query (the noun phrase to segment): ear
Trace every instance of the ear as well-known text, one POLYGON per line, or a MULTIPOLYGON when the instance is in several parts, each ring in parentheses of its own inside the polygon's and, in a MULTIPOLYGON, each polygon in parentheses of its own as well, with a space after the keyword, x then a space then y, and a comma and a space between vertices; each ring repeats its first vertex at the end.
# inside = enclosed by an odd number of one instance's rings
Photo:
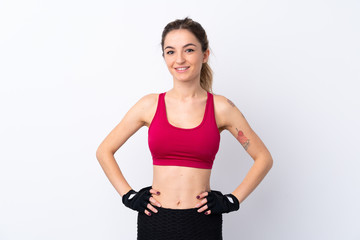
POLYGON ((203 63, 206 63, 208 61, 210 53, 209 49, 207 49, 204 53, 203 59, 203 63))

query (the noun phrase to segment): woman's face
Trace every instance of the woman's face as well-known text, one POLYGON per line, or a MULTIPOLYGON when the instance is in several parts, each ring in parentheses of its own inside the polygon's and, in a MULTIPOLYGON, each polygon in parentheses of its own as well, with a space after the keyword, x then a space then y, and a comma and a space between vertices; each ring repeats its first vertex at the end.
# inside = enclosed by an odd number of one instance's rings
POLYGON ((197 39, 189 30, 183 29, 179 29, 170 31, 166 36, 164 42, 164 59, 170 72, 174 78, 174 80, 185 81, 200 81, 200 76, 201 68, 203 63, 207 62, 209 55, 209 50, 206 50, 203 54, 200 43, 197 39))

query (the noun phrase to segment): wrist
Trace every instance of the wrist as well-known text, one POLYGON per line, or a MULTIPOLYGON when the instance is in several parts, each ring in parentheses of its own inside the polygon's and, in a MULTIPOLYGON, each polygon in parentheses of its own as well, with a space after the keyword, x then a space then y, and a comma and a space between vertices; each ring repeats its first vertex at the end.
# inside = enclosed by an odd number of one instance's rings
POLYGON ((226 194, 226 198, 227 196, 229 203, 230 201, 229 210, 230 211, 237 211, 240 207, 240 203, 238 199, 234 194, 230 193, 231 194, 226 194))
POLYGON ((234 192, 230 193, 236 198, 240 205, 240 199, 234 192))
POLYGON ((134 190, 132 188, 128 188, 128 189, 124 191, 121 197, 122 197, 127 194, 132 190, 134 190))

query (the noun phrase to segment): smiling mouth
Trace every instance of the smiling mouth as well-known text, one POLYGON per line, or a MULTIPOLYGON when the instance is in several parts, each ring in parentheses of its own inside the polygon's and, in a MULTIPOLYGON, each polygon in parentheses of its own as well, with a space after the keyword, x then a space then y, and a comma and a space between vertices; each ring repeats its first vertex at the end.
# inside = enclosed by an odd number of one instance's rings
POLYGON ((174 69, 178 72, 184 72, 191 67, 181 67, 180 68, 176 68, 174 69))

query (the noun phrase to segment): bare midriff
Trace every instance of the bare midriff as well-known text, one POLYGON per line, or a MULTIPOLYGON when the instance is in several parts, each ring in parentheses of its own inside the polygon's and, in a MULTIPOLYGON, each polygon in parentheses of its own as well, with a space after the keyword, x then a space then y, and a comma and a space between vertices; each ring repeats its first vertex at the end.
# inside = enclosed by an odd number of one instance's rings
POLYGON ((153 194, 153 197, 160 202, 163 208, 182 209, 194 208, 197 203, 201 202, 195 197, 205 191, 210 191, 210 181, 211 169, 204 169, 188 167, 174 166, 165 166, 153 165, 153 189, 160 191, 160 195, 153 194))

